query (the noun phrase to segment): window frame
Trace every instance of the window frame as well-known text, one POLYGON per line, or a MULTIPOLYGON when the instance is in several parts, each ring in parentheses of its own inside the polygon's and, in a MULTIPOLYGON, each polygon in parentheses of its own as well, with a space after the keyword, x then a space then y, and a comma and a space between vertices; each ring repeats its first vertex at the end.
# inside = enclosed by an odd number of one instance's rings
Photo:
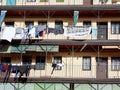
POLYGON ((14 27, 15 22, 5 22, 5 26, 13 26, 14 27))
POLYGON ((120 34, 120 21, 112 21, 111 24, 111 34, 120 34))
POLYGON ((63 28, 63 21, 55 21, 55 28, 58 29, 62 30, 63 28))
POLYGON ((120 71, 120 57, 111 57, 111 70, 114 71, 120 71))
POLYGON ((89 56, 84 56, 82 62, 83 60, 82 66, 82 70, 86 71, 90 71, 91 69, 91 57, 89 56), (88 62, 88 60, 89 60, 89 61, 88 62))
POLYGON ((46 30, 47 28, 47 21, 38 21, 38 25, 46 25, 46 30))
POLYGON ((34 26, 34 21, 25 21, 26 28, 27 27, 30 25, 34 26))
POLYGON ((45 58, 46 60, 45 56, 36 56, 36 65, 35 65, 37 70, 45 70, 45 58))
POLYGON ((11 57, 1 57, 1 63, 4 64, 4 63, 7 64, 11 64, 11 57))
POLYGON ((32 56, 22 56, 22 65, 26 65, 31 66, 32 64, 32 56), (27 64, 26 62, 27 60, 27 64))
POLYGON ((87 26, 87 27, 91 26, 91 21, 83 21, 83 26, 87 26))

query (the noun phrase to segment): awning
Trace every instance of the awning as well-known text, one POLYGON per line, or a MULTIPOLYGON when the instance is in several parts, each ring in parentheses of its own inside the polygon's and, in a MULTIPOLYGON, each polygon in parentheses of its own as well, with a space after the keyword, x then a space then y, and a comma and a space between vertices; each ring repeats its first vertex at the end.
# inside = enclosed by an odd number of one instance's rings
POLYGON ((2 45, 0 46, 1 50, 0 48, 0 53, 26 53, 26 51, 30 51, 39 52, 59 52, 59 46, 57 45, 17 45, 13 46, 9 45, 2 45))
POLYGON ((11 53, 25 53, 26 51, 26 47, 27 49, 28 45, 17 45, 15 46, 10 46, 11 48, 11 53))
POLYGON ((57 45, 38 45, 36 51, 39 52, 59 52, 59 46, 57 45))

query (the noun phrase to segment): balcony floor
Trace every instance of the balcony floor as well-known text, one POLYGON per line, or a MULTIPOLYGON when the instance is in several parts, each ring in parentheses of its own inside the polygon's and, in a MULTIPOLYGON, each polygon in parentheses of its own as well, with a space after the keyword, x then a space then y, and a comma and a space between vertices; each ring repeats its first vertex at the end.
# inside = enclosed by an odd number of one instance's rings
POLYGON ((4 82, 4 78, 0 78, 0 82, 3 83, 72 83, 87 84, 119 84, 120 83, 120 79, 119 78, 109 79, 99 79, 91 78, 93 79, 87 78, 83 79, 85 78, 53 78, 49 77, 35 78, 28 78, 30 77, 26 78, 24 77, 20 79, 21 78, 17 78, 15 81, 14 78, 9 77, 11 78, 7 79, 9 80, 4 82))

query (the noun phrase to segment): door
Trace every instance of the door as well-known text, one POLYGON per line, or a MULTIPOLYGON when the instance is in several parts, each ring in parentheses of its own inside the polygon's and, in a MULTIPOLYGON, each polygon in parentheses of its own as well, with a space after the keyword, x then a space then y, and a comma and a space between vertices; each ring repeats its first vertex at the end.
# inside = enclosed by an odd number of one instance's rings
POLYGON ((96 37, 100 40, 107 40, 107 31, 108 27, 107 22, 99 22, 98 25, 98 37, 96 37))
POLYGON ((83 5, 92 5, 93 4, 93 0, 83 0, 83 5))
POLYGON ((108 75, 107 74, 108 72, 107 71, 108 67, 107 62, 107 58, 100 57, 98 58, 97 56, 96 60, 97 64, 96 69, 97 67, 96 71, 97 69, 96 73, 97 72, 96 76, 97 74, 97 79, 106 79, 108 75))

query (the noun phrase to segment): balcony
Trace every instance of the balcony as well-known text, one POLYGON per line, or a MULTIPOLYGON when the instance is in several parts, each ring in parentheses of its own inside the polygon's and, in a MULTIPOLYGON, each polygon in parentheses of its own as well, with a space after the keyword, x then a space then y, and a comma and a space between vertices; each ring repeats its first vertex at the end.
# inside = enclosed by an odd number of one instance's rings
MULTIPOLYGON (((55 28, 53 29, 49 29, 53 31, 49 31, 48 29, 41 32, 42 33, 38 35, 40 36, 35 37, 37 36, 35 36, 37 34, 33 33, 29 33, 27 31, 26 33, 23 28, 22 30, 24 31, 22 31, 21 32, 21 29, 19 29, 18 33, 17 31, 15 31, 16 33, 14 36, 12 35, 11 34, 15 33, 14 32, 12 33, 12 30, 7 29, 9 30, 7 32, 6 28, 4 31, 5 31, 3 34, 3 30, 0 34, 1 34, 0 36, 1 40, 8 40, 10 42, 13 40, 22 40, 20 41, 25 40, 51 40, 49 41, 54 40, 64 40, 62 41, 67 40, 118 40, 119 42, 120 38, 120 34, 118 33, 110 33, 111 32, 111 29, 108 29, 102 28, 102 30, 95 29, 95 30, 94 32, 94 28, 89 31, 89 33, 86 32, 86 30, 84 30, 81 28, 80 28, 78 33, 67 34, 64 32, 66 32, 65 30, 67 29, 60 30, 59 32, 59 29, 55 29, 55 28), (75 35, 77 34, 80 36, 75 35), (11 37, 9 36, 13 36, 13 37, 11 37), (24 33, 22 32, 25 32, 25 33, 24 33), (110 32, 108 33, 106 32, 110 32), (35 34, 35 35, 32 35, 34 34, 35 34)), ((9 28, 11 27, 7 27, 9 28)), ((12 28, 14 28, 13 26, 12 28)), ((73 31, 75 31, 74 29, 73 31)))
POLYGON ((56 82, 60 83, 61 82, 66 83, 64 82, 68 83, 72 82, 77 83, 120 83, 120 71, 113 71, 111 70, 111 66, 106 67, 108 68, 106 72, 106 74, 102 72, 98 72, 100 73, 99 74, 101 73, 102 75, 103 76, 98 75, 96 67, 97 67, 96 65, 92 65, 91 68, 91 70, 82 70, 82 65, 65 65, 61 68, 63 69, 57 70, 55 69, 53 72, 53 74, 51 74, 52 70, 53 69, 51 65, 47 65, 46 64, 45 69, 41 69, 39 70, 31 68, 29 74, 27 77, 24 73, 20 78, 19 75, 20 75, 19 73, 17 77, 16 75, 16 79, 15 77, 16 73, 14 71, 14 73, 12 72, 9 74, 5 72, 0 72, 0 82, 4 82, 4 80, 6 81, 8 79, 7 83, 8 82, 17 82, 21 81, 26 80, 26 82, 56 82), (104 74, 106 75, 103 75, 104 74), (103 77, 104 76, 106 77, 103 77))
MULTIPOLYGON (((56 0, 58 1, 54 0, 16 0, 16 5, 19 5, 17 6, 22 5, 34 5, 32 6, 37 5, 102 5, 109 4, 107 5, 114 4, 119 4, 120 0, 100 0, 102 1, 98 0, 56 0)), ((5 4, 6 6, 6 1, 8 0, 1 0, 0 4, 4 6, 5 4)))

